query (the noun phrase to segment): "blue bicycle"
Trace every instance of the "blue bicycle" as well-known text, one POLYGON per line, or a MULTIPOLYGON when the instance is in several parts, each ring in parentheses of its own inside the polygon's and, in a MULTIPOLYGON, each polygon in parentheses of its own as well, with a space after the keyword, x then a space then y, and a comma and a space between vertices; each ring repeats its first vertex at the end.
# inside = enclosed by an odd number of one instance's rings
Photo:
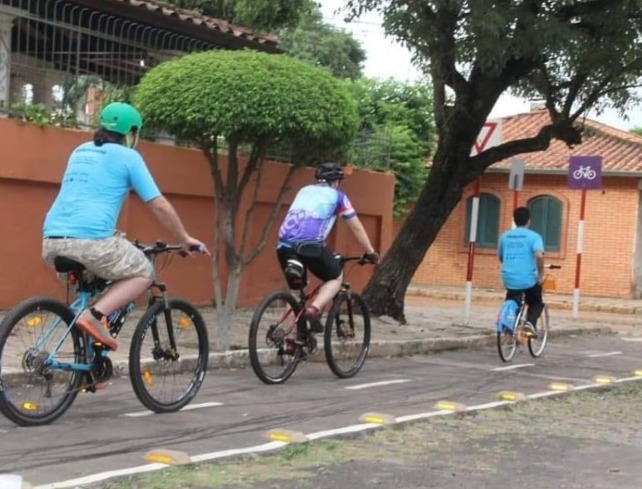
MULTIPOLYGON (((95 296, 105 291, 112 283, 88 272, 82 264, 64 257, 58 257, 55 262, 56 271, 67 276, 68 289, 75 288, 74 301, 70 304, 48 297, 35 297, 25 300, 8 313, 0 325, 0 410, 8 419, 21 426, 48 425, 67 411, 80 391, 95 392, 113 375, 113 367, 108 350, 74 326, 81 312, 91 304, 95 296)), ((133 390, 142 404, 156 413, 174 412, 188 404, 200 389, 207 369, 209 350, 208 334, 202 317, 196 308, 187 301, 168 297, 166 284, 154 280, 147 293, 147 307, 132 336, 129 354, 129 375, 133 390), (177 382, 176 377, 182 377, 183 382, 177 382)), ((155 258, 164 253, 167 265, 173 253, 184 257, 188 254, 179 246, 171 246, 159 240, 154 246, 146 246, 134 241, 135 245, 144 252, 156 268, 155 258)), ((111 336, 117 338, 128 315, 136 306, 132 303, 108 316, 111 336)))

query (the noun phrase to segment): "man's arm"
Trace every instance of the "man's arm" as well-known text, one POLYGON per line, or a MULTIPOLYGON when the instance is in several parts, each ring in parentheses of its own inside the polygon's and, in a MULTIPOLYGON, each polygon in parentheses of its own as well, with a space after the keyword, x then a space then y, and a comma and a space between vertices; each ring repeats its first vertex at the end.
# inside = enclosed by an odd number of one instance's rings
POLYGON ((542 283, 544 279, 544 255, 543 251, 537 250, 539 251, 535 251, 535 255, 536 259, 538 276, 538 283, 542 283))
POLYGON ((366 251, 367 254, 376 253, 372 245, 363 225, 358 217, 355 215, 349 218, 345 219, 345 221, 348 226, 358 242, 366 251))
POLYGON ((187 252, 191 246, 200 246, 205 253, 209 254, 207 249, 203 243, 193 238, 189 235, 174 208, 168 200, 162 195, 161 195, 147 202, 147 203, 159 221, 170 231, 171 231, 184 247, 187 252))

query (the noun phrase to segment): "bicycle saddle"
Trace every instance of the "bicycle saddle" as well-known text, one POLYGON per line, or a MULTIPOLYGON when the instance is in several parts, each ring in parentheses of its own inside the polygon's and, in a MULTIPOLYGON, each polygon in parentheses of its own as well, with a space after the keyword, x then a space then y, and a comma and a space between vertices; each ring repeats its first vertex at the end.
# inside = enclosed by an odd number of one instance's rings
POLYGON ((54 258, 54 262, 55 270, 59 273, 82 272, 86 267, 81 263, 66 257, 62 256, 58 256, 54 258))

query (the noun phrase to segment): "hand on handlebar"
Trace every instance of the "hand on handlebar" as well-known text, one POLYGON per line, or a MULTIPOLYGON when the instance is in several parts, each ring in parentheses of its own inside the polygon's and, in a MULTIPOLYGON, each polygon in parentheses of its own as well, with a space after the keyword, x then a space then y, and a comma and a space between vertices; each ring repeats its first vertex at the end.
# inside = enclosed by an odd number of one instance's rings
POLYGON ((373 253, 364 253, 362 259, 363 262, 371 263, 375 265, 379 263, 379 255, 375 252, 371 252, 373 253))
POLYGON ((206 246, 201 242, 191 237, 188 238, 180 244, 188 255, 193 256, 197 253, 201 253, 210 256, 210 253, 206 246))

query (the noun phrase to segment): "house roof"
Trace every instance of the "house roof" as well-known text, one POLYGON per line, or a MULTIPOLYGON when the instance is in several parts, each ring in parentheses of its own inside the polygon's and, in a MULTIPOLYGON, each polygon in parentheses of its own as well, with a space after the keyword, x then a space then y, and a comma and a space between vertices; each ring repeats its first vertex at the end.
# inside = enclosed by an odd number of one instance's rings
POLYGON ((185 22, 188 22, 240 38, 244 38, 262 44, 268 44, 276 46, 277 42, 277 38, 273 36, 259 34, 247 28, 234 25, 226 21, 219 19, 202 15, 200 13, 179 8, 171 4, 155 0, 115 0, 115 1, 131 5, 149 11, 158 13, 168 17, 173 17, 185 22))
MULTIPOLYGON (((603 157, 603 173, 621 175, 642 174, 642 137, 632 133, 615 128, 587 118, 584 122, 584 130, 581 144, 571 149, 563 142, 555 139, 551 141, 549 149, 540 152, 520 154, 519 158, 525 161, 527 172, 558 173, 565 173, 568 169, 569 156, 578 155, 598 155, 603 157)), ((503 118, 502 131, 502 142, 535 136, 543 126, 551 123, 547 110, 535 110, 528 113, 519 114, 503 118)), ((507 171, 510 167, 511 161, 514 156, 493 165, 488 171, 507 171)))

